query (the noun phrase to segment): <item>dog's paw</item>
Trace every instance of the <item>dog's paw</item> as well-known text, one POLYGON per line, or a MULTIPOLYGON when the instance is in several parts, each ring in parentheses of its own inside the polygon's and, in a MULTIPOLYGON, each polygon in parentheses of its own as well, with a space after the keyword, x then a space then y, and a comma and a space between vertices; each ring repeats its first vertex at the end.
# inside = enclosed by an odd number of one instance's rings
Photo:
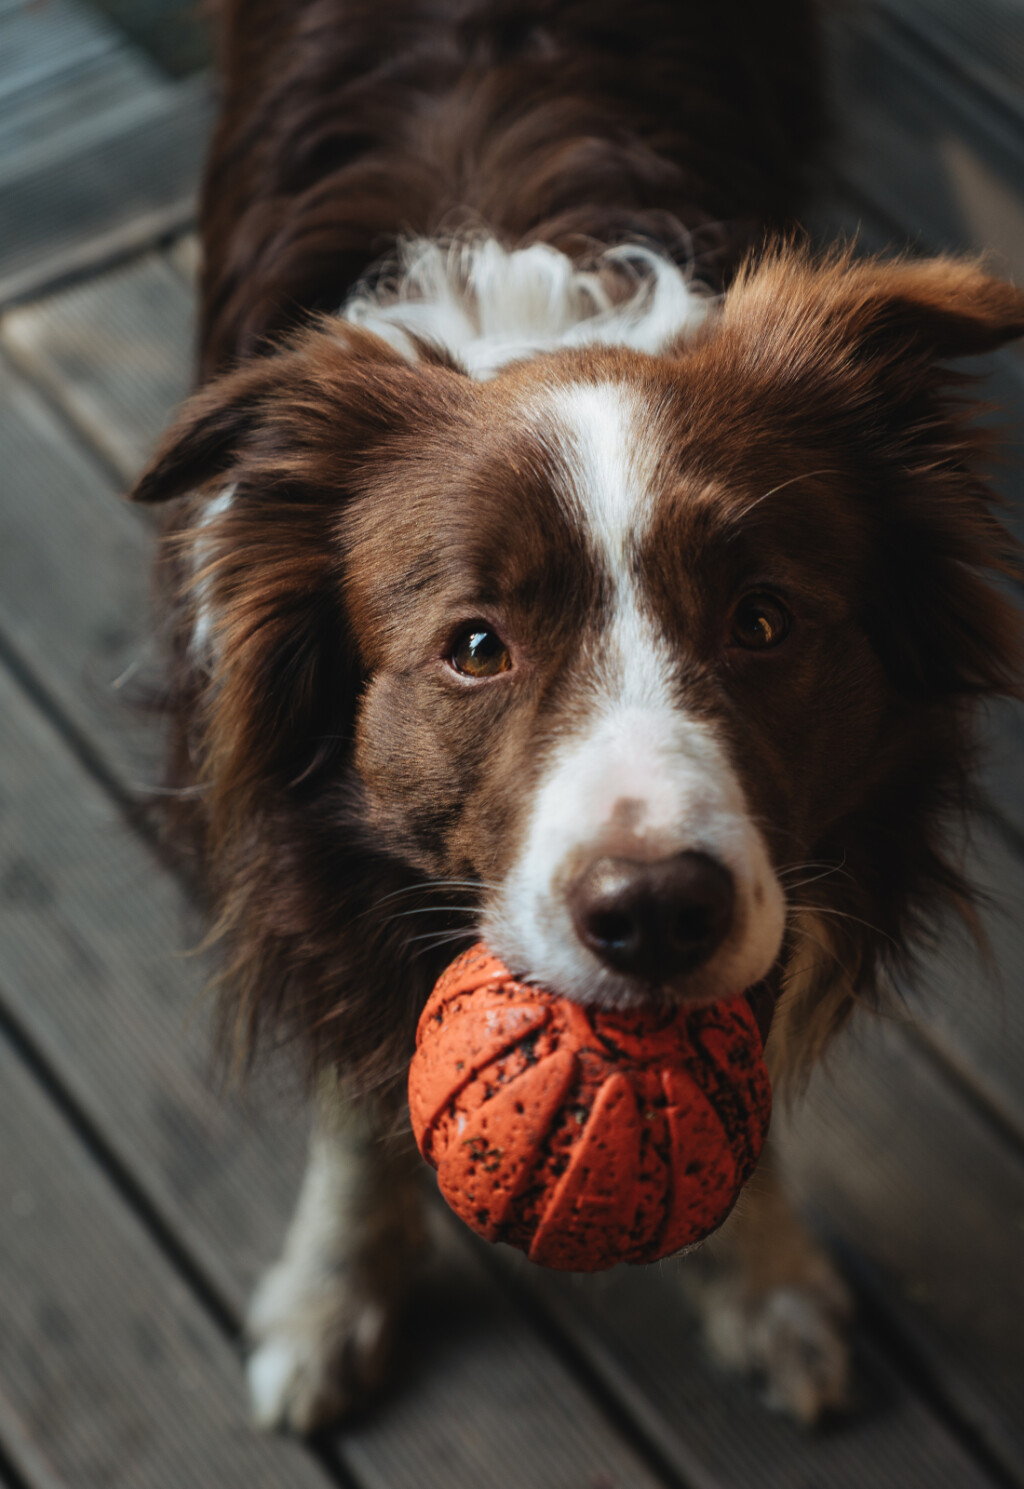
POLYGON ((385 1376, 396 1308, 392 1302, 373 1296, 342 1273, 309 1276, 283 1260, 266 1274, 253 1299, 247 1323, 251 1349, 246 1367, 252 1414, 260 1428, 309 1434, 359 1409, 379 1389, 385 1376))
POLYGON ((813 1275, 758 1291, 745 1290, 738 1279, 723 1279, 711 1287, 703 1309, 705 1333, 712 1352, 722 1365, 755 1381, 767 1405, 809 1427, 826 1415, 848 1409, 850 1390, 850 1354, 848 1336, 852 1307, 847 1287, 825 1258, 819 1258, 813 1275))

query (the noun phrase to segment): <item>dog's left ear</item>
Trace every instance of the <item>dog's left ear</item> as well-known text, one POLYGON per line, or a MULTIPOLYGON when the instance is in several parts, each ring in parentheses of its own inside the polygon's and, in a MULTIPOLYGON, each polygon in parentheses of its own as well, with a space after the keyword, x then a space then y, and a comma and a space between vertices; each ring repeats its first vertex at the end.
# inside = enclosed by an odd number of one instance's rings
POLYGON ((786 248, 743 269, 724 300, 721 329, 755 331, 777 358, 790 354, 795 369, 809 360, 834 359, 849 368, 852 360, 868 363, 879 373, 889 363, 911 373, 915 366, 988 351, 1024 334, 1024 291, 986 273, 975 261, 941 257, 930 259, 854 259, 850 248, 819 259, 801 249, 786 248))
POLYGON ((983 272, 976 262, 953 259, 855 260, 848 248, 822 258, 788 247, 746 268, 725 298, 718 328, 708 334, 708 354, 733 364, 744 408, 756 407, 766 436, 832 451, 848 474, 881 536, 866 623, 891 673, 906 696, 1017 691, 1021 674, 1020 617, 986 576, 1019 574, 1018 546, 994 513, 996 499, 983 476, 995 435, 973 419, 978 406, 962 395, 966 376, 948 366, 950 359, 981 354, 1024 334, 1024 292, 983 272))

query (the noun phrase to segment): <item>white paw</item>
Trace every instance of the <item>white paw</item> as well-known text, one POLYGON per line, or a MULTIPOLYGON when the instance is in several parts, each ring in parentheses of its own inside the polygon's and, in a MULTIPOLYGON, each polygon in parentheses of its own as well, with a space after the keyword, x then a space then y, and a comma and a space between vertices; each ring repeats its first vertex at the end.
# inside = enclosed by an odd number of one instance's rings
POLYGON ((849 1405, 850 1361, 847 1335, 851 1306, 847 1289, 831 1268, 823 1268, 819 1277, 776 1286, 759 1293, 746 1293, 726 1283, 714 1289, 714 1300, 705 1312, 705 1330, 712 1351, 722 1364, 757 1381, 767 1405, 809 1426, 829 1412, 841 1411, 849 1405))
POLYGON ((265 1276, 253 1299, 247 1329, 252 1346, 246 1368, 254 1421, 264 1429, 285 1429, 307 1435, 359 1407, 379 1386, 384 1375, 394 1311, 379 1299, 359 1291, 343 1273, 308 1275, 282 1261, 265 1276))

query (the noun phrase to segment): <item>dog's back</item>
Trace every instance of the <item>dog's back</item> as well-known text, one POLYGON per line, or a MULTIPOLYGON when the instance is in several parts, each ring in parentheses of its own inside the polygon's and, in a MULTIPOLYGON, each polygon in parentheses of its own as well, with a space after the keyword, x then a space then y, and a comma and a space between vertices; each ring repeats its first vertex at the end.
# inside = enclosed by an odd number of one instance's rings
POLYGON ((748 248, 788 221, 821 126, 816 34, 809 0, 726 0, 710 5, 604 0, 301 0, 228 0, 223 19, 224 109, 210 157, 202 203, 203 269, 202 363, 205 374, 228 365, 295 321, 303 309, 335 310, 350 287, 404 235, 427 236, 483 227, 507 245, 546 242, 578 259, 608 244, 648 242, 665 247, 715 285, 726 279, 748 248))

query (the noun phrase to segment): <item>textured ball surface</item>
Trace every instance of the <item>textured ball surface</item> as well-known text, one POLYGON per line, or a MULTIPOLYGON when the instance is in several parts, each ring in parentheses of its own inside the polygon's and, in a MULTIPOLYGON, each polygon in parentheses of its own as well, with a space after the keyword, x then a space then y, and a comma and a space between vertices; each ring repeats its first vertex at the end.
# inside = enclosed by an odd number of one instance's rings
POLYGON ((478 945, 457 959, 440 978, 421 1016, 409 1079, 410 1113, 420 1152, 438 1171, 440 1189, 452 1209, 483 1238, 515 1245, 540 1264, 564 1270, 594 1271, 625 1261, 652 1262, 702 1238, 722 1222, 757 1162, 769 1125, 771 1090, 757 1025, 745 996, 680 1012, 640 1009, 627 1012, 592 1010, 516 982, 484 945, 478 945))

